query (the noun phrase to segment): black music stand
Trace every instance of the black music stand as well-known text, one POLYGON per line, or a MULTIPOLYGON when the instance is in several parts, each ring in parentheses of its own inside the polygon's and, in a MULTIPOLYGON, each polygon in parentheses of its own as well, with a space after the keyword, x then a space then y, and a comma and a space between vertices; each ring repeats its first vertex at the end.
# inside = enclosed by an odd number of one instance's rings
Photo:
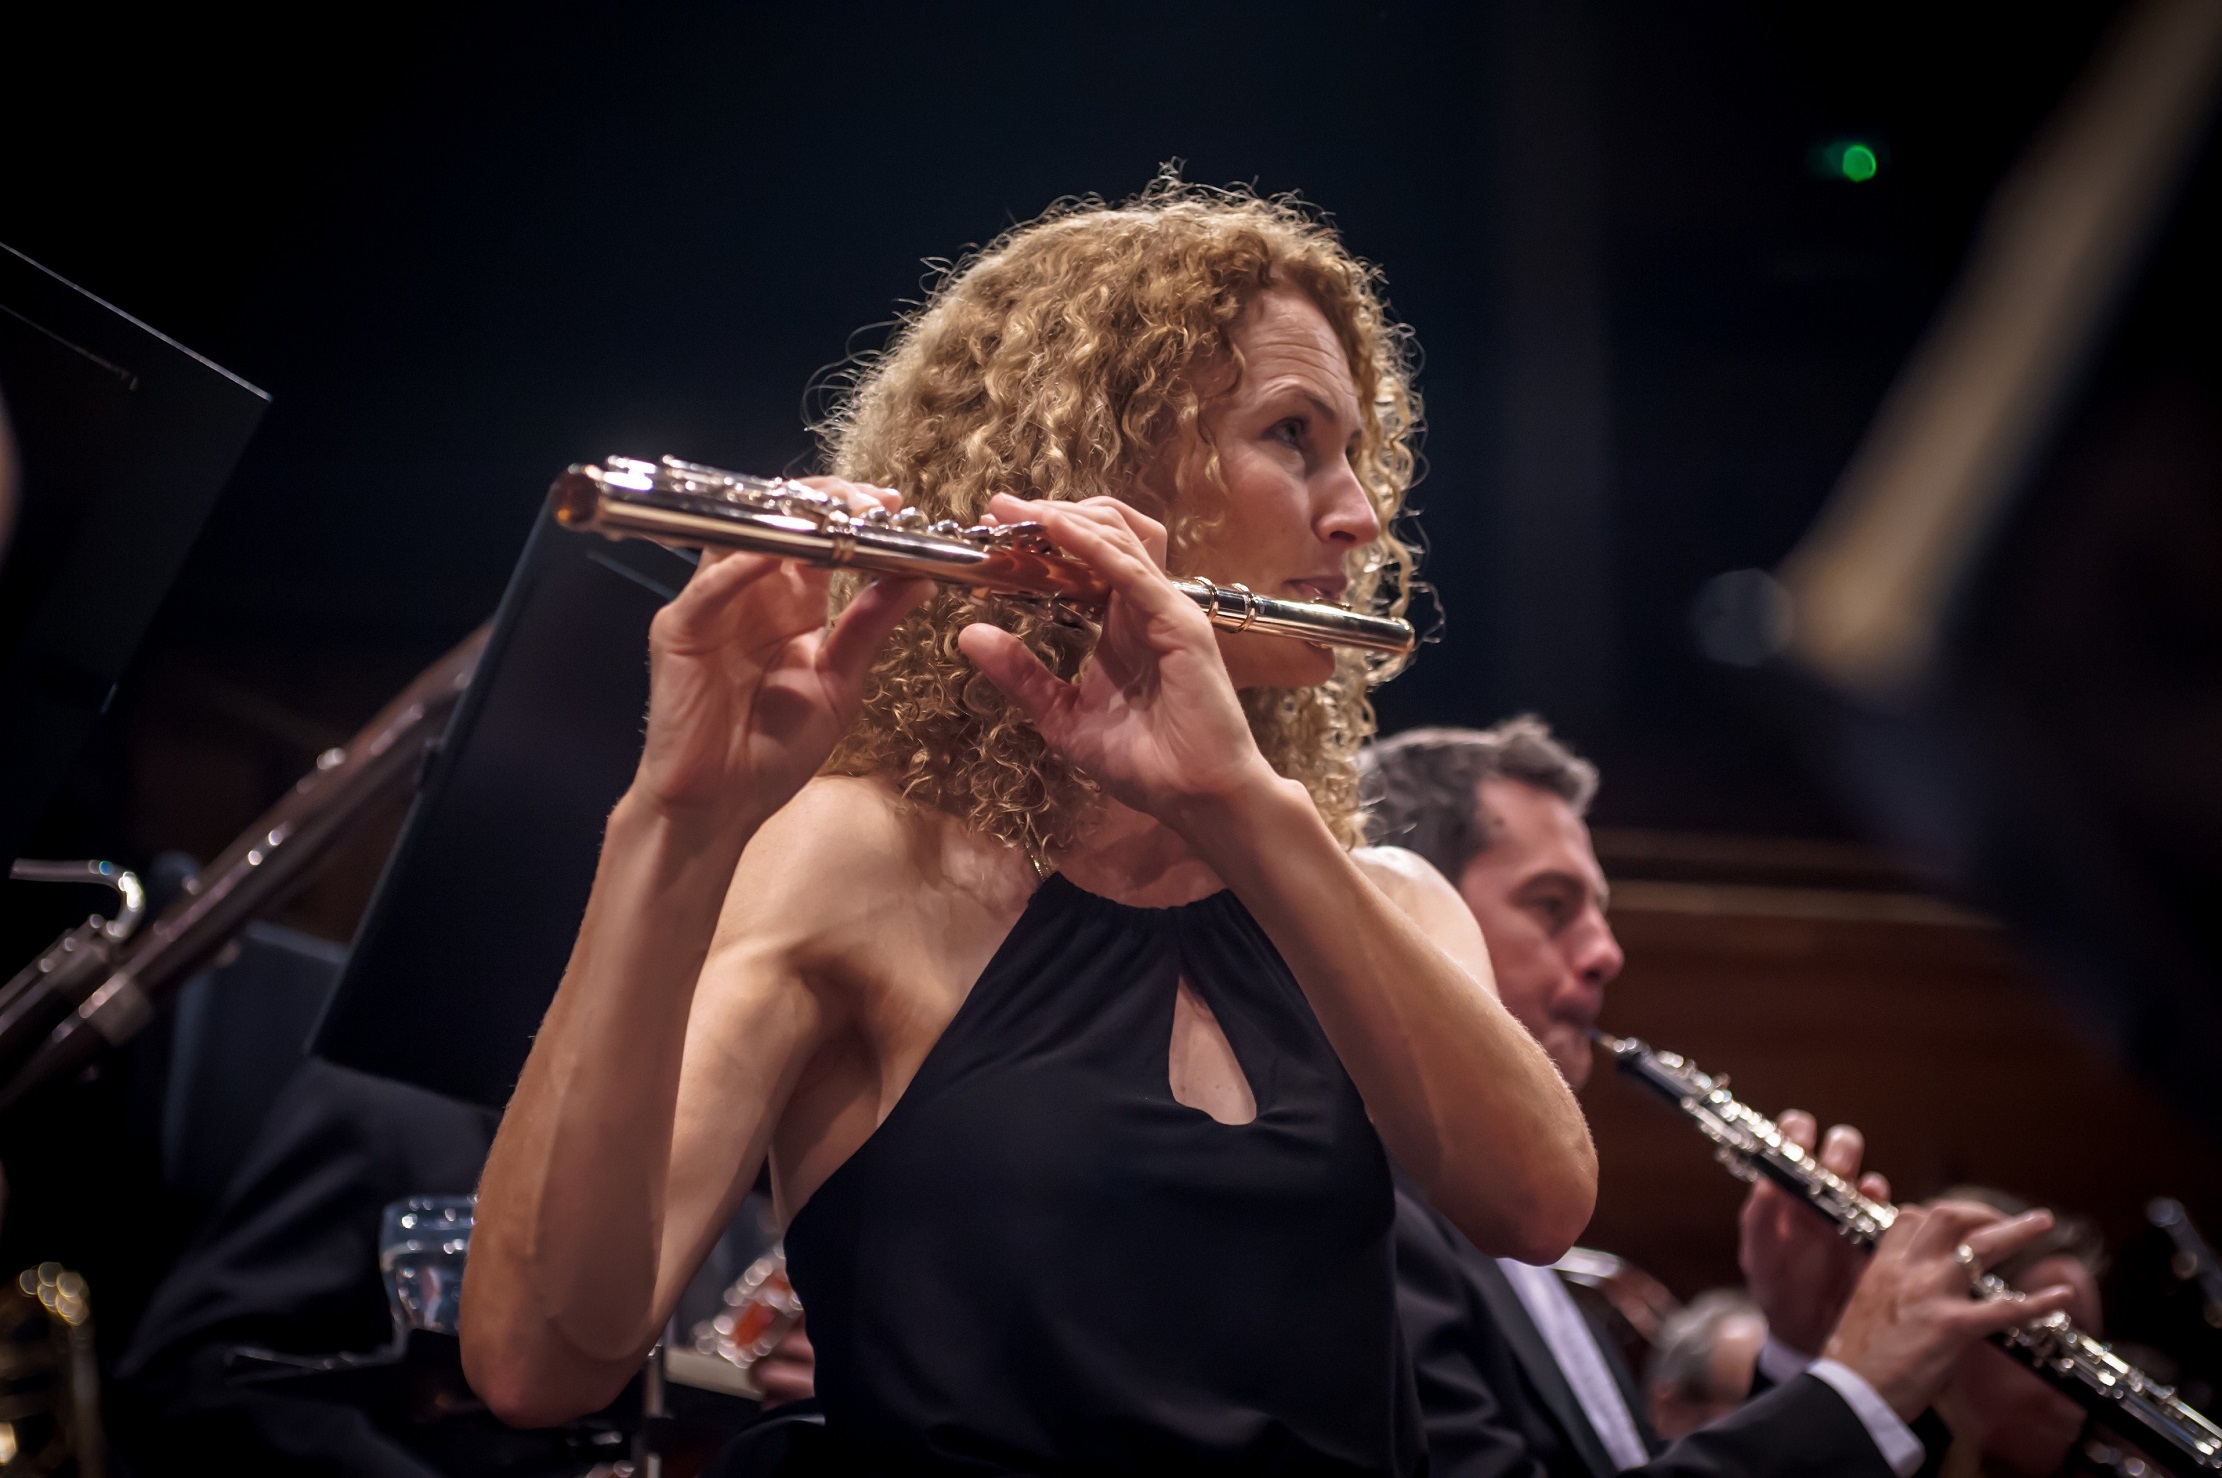
POLYGON ((0 566, 0 863, 17 856, 108 699, 268 404, 267 394, 4 245, 0 245, 0 392, 19 447, 22 505, 0 566))
POLYGON ((382 878, 311 1049, 332 1061, 489 1106, 505 1105, 568 957, 596 868, 604 821, 637 766, 648 694, 646 647, 648 622, 692 572, 693 558, 641 542, 616 543, 563 531, 545 514, 536 526, 504 597, 484 658, 382 878))

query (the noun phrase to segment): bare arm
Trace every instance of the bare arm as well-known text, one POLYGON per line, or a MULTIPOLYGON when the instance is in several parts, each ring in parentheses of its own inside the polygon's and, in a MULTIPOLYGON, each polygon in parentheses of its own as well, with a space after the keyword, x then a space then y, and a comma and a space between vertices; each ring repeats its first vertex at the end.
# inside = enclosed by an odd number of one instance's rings
MULTIPOLYGON (((699 1240, 697 1223, 715 1216, 672 1216, 680 1084, 697 974, 745 833, 689 832, 628 793, 611 816, 592 900, 570 963, 503 1121, 481 1183, 478 1223, 466 1275, 462 1322, 465 1373, 496 1415, 522 1426, 560 1421, 606 1404, 633 1374, 660 1329, 679 1248, 699 1240)), ((745 1156, 758 1155, 771 1104, 759 1099, 732 1105, 733 1143, 719 1202, 745 1156)), ((808 1034, 772 1020, 758 1043, 775 1060, 808 1050, 808 1034)), ((700 1155, 678 1198, 699 1203, 700 1155)))
POLYGON ((735 867, 749 841, 813 773, 857 707, 865 668, 886 632, 925 591, 917 584, 870 588, 824 633, 825 576, 768 560, 736 556, 707 561, 651 628, 651 709, 640 772, 612 814, 581 933, 487 1162, 460 1319, 466 1374, 497 1415, 522 1425, 558 1421, 605 1404, 639 1366, 746 1163, 753 1170, 777 1107, 822 1028, 814 998, 775 975, 727 996, 697 1025, 696 989, 735 867), (683 1065, 706 1058, 701 1034, 712 1016, 726 1040, 747 1039, 750 1061, 724 1078, 748 1085, 724 1122, 722 1179, 699 1152, 676 1174, 683 1065))
MULTIPOLYGON (((1455 1006, 1488 1015, 1501 1033, 1507 1026, 1515 1034, 1507 1050, 1525 1059, 1527 1074, 1519 1090, 1494 1077, 1480 1083, 1489 1100, 1468 1108, 1503 1125, 1534 1116, 1537 1136, 1559 1136, 1556 1146, 1538 1145, 1545 1162, 1587 1168, 1588 1195, 1575 1197, 1565 1214, 1570 1222, 1524 1248, 1509 1246, 1500 1253, 1533 1262, 1556 1260, 1586 1227, 1594 1201, 1595 1156, 1585 1117, 1549 1055, 1500 1003, 1486 941, 1472 913, 1451 883, 1424 858, 1399 848, 1371 847, 1349 854, 1365 877, 1451 962, 1486 991, 1485 1004, 1460 996, 1455 1006), (1536 1101, 1499 1105, 1492 1089, 1536 1094, 1536 1101), (1537 1071, 1548 1073, 1548 1082, 1535 1078, 1537 1071)), ((1407 1023, 1398 1029, 1409 1040, 1424 1040, 1429 1030, 1409 1001, 1404 1003, 1407 1023)))
POLYGON ((1383 891, 1336 841, 1301 787, 1274 774, 1251 738, 1208 625, 1161 570, 1163 529, 1106 499, 1079 505, 997 503, 1000 516, 1038 518, 1064 550, 1096 567, 1115 591, 1095 652, 1076 683, 1060 682, 1004 632, 976 625, 962 634, 963 650, 1021 705, 1045 737, 1123 801, 1169 825, 1241 898, 1288 962, 1392 1152, 1446 1214, 1484 1251, 1542 1262, 1561 1254, 1587 1222, 1595 1201, 1596 1161, 1581 1111, 1548 1057, 1495 999, 1478 942, 1450 923, 1424 881, 1413 879, 1401 891, 1466 958, 1462 963, 1383 891))

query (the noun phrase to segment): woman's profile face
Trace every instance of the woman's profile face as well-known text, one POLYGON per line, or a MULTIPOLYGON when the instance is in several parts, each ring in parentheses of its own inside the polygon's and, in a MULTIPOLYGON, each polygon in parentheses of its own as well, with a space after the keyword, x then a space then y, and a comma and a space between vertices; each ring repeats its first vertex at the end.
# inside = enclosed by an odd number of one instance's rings
MULTIPOLYGON (((1223 585, 1241 583, 1263 596, 1340 603, 1347 589, 1349 556, 1381 535, 1381 523, 1349 460, 1363 425, 1349 363, 1327 319, 1306 295, 1277 287, 1253 302, 1231 336, 1244 361, 1240 380, 1206 408, 1202 421, 1219 454, 1227 496, 1224 513, 1194 549, 1193 570, 1223 585)), ((1326 682, 1335 668, 1331 650, 1292 639, 1220 633, 1221 649, 1236 687, 1304 687, 1326 682)))

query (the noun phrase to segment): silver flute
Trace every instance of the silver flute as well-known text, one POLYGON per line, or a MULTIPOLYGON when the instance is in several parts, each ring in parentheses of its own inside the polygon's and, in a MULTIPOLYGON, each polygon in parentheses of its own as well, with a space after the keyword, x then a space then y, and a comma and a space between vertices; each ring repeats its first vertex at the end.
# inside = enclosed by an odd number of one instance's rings
MULTIPOLYGON (((1057 551, 1039 523, 965 527, 953 521, 930 522, 918 509, 851 511, 844 501, 795 481, 755 477, 664 458, 654 462, 613 456, 600 464, 576 464, 557 478, 549 495, 554 516, 566 527, 616 538, 639 537, 674 547, 740 549, 818 565, 932 580, 1035 606, 1057 616, 1099 614, 1109 590, 1091 568, 1057 551)), ((1415 649, 1416 635, 1410 622, 1330 604, 1284 600, 1190 576, 1173 581, 1220 630, 1254 632, 1402 657, 1415 649)))
MULTIPOLYGON (((1747 1183, 1765 1179, 1796 1196, 1835 1225, 1855 1246, 1870 1247, 1896 1222, 1897 1208, 1867 1197, 1781 1133, 1775 1123, 1729 1094, 1727 1077, 1709 1075, 1678 1054, 1656 1051, 1640 1040, 1592 1032, 1593 1038, 1613 1053, 1618 1068, 1677 1105, 1716 1147, 1716 1159, 1747 1183)), ((2174 1391, 2115 1354, 2108 1345, 2077 1328, 2064 1312, 2055 1312, 1994 1337, 1998 1345, 2142 1449, 2167 1471, 2181 1474, 2222 1472, 2222 1428, 2179 1398, 2174 1391)), ((1973 1296, 1996 1300, 2018 1295, 1998 1276, 1985 1271, 1971 1279, 1973 1296)))

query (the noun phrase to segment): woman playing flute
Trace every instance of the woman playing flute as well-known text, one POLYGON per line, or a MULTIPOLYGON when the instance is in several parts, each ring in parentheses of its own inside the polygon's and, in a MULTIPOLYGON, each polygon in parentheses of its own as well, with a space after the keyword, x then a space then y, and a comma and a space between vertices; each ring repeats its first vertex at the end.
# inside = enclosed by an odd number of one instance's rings
POLYGON ((1421 1461, 1415 1401, 1393 1307, 1391 1155, 1484 1252, 1549 1261, 1573 1241, 1594 1202, 1595 1157, 1575 1101, 1543 1052, 1497 1002, 1481 937, 1453 889, 1409 853, 1359 850, 1354 753, 1370 727, 1368 661, 1290 639, 1214 632, 1167 575, 1193 571, 1292 599, 1371 603, 1408 580, 1412 558, 1391 530, 1413 469, 1408 347, 1365 268, 1320 221, 1285 203, 1166 184, 1123 206, 1073 205, 1011 232, 949 275, 855 384, 829 429, 830 492, 965 522, 1034 520, 1114 592, 1096 630, 982 610, 960 595, 889 581, 832 593, 825 574, 744 554, 709 559, 651 629, 652 701, 639 773, 611 816, 585 921, 486 1168, 462 1314, 466 1371, 491 1408, 514 1423, 550 1423, 605 1405, 640 1367, 685 1285, 767 1159, 794 1282, 808 1309, 826 1425, 788 1455, 795 1471, 1408 1473, 1421 1461))

